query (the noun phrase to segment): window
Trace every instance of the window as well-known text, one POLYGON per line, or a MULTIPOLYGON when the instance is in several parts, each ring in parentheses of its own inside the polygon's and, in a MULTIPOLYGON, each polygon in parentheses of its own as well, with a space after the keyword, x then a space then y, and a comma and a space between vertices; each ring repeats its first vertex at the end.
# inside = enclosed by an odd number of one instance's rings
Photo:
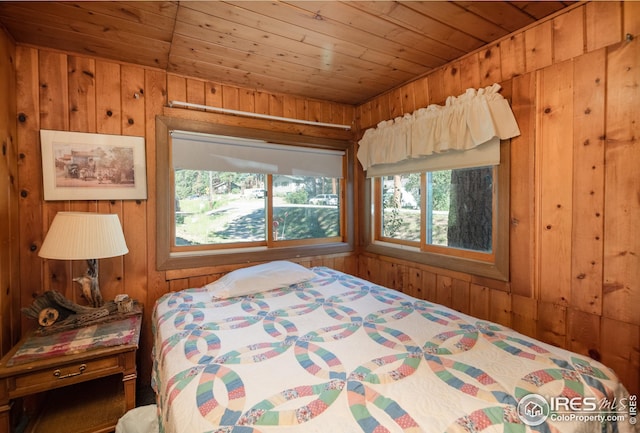
POLYGON ((464 163, 462 168, 440 168, 438 163, 433 170, 428 171, 394 174, 388 174, 388 168, 383 175, 370 177, 368 184, 368 208, 372 210, 368 220, 370 239, 367 249, 373 252, 473 274, 504 280, 508 280, 508 231, 509 151, 505 141, 500 147, 500 164, 471 167, 464 163))
POLYGON ((179 119, 157 118, 158 158, 158 269, 169 269, 213 265, 243 261, 260 261, 348 251, 352 249, 352 234, 346 231, 347 221, 353 218, 352 206, 346 198, 352 196, 352 187, 348 179, 348 161, 351 156, 348 143, 335 140, 259 131, 197 122, 184 122, 179 119))
POLYGON ((291 240, 313 239, 319 242, 341 240, 341 209, 338 198, 342 181, 338 178, 305 176, 267 175, 259 173, 225 172, 198 170, 174 169, 175 184, 174 188, 176 199, 175 205, 174 250, 188 250, 190 246, 208 245, 214 248, 226 248, 232 244, 263 245, 291 240), (315 195, 315 192, 327 190, 336 193, 315 195), (317 197, 330 197, 319 202, 317 197), (307 200, 310 195, 315 197, 307 200))

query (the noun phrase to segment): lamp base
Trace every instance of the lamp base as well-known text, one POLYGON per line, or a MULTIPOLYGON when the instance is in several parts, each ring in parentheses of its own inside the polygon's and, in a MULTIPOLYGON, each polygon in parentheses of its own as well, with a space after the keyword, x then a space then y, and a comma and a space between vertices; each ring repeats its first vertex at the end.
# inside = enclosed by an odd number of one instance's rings
POLYGON ((73 279, 74 282, 78 282, 81 286, 83 295, 90 305, 95 308, 103 306, 104 302, 99 288, 98 275, 98 263, 97 259, 87 259, 88 267, 86 274, 82 276, 73 279))

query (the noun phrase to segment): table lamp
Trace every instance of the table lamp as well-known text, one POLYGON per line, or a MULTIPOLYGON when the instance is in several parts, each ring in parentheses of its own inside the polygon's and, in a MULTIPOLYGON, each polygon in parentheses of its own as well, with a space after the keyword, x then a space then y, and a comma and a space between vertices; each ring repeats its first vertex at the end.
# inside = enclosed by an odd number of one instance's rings
POLYGON ((125 255, 128 251, 118 214, 102 214, 86 212, 58 212, 54 218, 39 252, 39 256, 47 259, 70 260, 87 260, 88 268, 86 275, 72 279, 81 284, 84 296, 92 307, 101 307, 104 302, 99 288, 98 275, 98 259, 125 255))

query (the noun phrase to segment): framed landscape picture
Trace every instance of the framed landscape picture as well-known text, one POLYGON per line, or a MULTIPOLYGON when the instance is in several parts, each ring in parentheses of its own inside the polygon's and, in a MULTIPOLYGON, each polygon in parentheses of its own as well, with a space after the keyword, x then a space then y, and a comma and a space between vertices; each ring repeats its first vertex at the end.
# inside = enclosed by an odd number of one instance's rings
POLYGON ((40 130, 41 141, 44 193, 44 200, 138 200, 147 198, 145 151, 144 137, 139 137, 47 130, 40 130))

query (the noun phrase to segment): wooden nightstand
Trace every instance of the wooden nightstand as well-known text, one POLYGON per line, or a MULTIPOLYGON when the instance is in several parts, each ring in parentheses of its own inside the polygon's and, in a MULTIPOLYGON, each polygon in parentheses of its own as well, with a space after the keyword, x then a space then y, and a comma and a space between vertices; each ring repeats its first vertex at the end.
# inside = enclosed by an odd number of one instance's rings
POLYGON ((136 358, 142 316, 137 314, 118 319, 46 336, 30 335, 22 339, 0 362, 0 433, 11 433, 11 400, 47 391, 43 410, 39 415, 30 420, 25 432, 70 433, 101 433, 113 431, 118 420, 125 412, 135 407, 136 381, 136 358))

